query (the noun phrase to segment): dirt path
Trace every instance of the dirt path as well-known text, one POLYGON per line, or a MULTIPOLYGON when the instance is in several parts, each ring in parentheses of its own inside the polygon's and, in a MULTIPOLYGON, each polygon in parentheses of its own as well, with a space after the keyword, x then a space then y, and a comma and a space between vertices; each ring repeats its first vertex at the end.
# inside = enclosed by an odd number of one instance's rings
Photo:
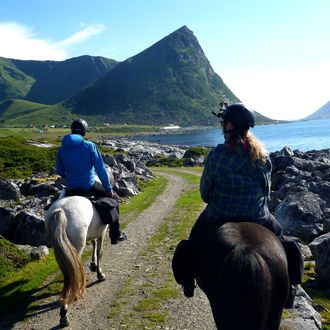
MULTIPOLYGON (((111 303, 127 278, 140 270, 138 256, 147 246, 150 238, 173 208, 178 198, 186 191, 188 186, 182 178, 171 174, 163 174, 168 181, 168 185, 164 192, 156 200, 151 207, 142 213, 137 220, 129 224, 125 229, 130 239, 114 247, 108 243, 105 247, 102 263, 102 268, 107 277, 106 281, 97 284, 95 274, 90 272, 86 264, 87 282, 87 288, 85 298, 71 305, 68 314, 70 322, 69 329, 119 329, 120 325, 112 324, 108 317, 111 303)), ((35 313, 28 321, 15 323, 15 314, 0 323, 0 329, 58 329, 59 313, 58 297, 54 296, 44 301, 40 301, 35 313)), ((180 314, 178 324, 165 328, 170 329, 212 329, 213 322, 207 300, 199 290, 195 298, 190 300, 184 298, 185 304, 181 306, 188 315, 180 314), (200 318, 191 323, 187 324, 186 319, 190 319, 193 311, 202 311, 207 321, 200 322, 200 318), (209 323, 212 327, 205 326, 205 322, 209 323)), ((172 306, 174 313, 178 306, 172 306)))

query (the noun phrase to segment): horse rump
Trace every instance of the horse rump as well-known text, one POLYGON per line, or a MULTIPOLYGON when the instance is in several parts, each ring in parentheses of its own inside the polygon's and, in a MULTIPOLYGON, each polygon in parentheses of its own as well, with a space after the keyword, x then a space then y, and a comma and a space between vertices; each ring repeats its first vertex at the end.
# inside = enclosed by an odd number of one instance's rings
POLYGON ((249 247, 243 246, 237 246, 225 259, 221 266, 216 284, 214 300, 211 304, 214 317, 216 324, 219 329, 225 329, 236 330, 240 329, 251 330, 266 329, 266 325, 268 318, 268 312, 271 307, 272 277, 267 264, 260 254, 249 247))
POLYGON ((64 280, 64 285, 60 296, 60 300, 63 305, 69 304, 73 301, 82 297, 85 291, 86 279, 85 272, 80 257, 68 237, 66 232, 67 224, 67 219, 64 210, 59 208, 52 211, 50 215, 46 220, 46 225, 54 251, 57 262, 63 274, 64 280))

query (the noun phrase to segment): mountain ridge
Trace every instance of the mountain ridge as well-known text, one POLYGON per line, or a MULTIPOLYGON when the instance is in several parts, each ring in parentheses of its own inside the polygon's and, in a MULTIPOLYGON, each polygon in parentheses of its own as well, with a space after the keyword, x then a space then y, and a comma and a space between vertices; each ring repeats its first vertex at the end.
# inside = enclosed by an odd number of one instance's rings
POLYGON ((35 79, 35 83, 32 85, 30 90, 24 98, 27 101, 49 104, 54 104, 60 102, 74 94, 90 83, 96 80, 108 71, 117 65, 117 61, 103 57, 97 56, 82 55, 82 56, 72 58, 62 61, 46 61, 24 60, 9 59, 16 67, 27 75, 35 79))
MULTIPOLYGON (((10 59, 3 59, 3 63, 16 79, 7 74, 9 83, 0 85, 0 92, 8 86, 12 87, 19 86, 18 92, 9 94, 0 101, 8 99, 21 99, 27 102, 2 103, 0 113, 1 124, 5 125, 10 120, 11 125, 15 124, 15 111, 17 111, 17 121, 21 124, 25 122, 53 118, 53 122, 59 123, 64 117, 64 113, 73 115, 66 118, 79 116, 93 118, 100 123, 105 122, 120 124, 127 123, 161 125, 176 124, 184 126, 214 125, 214 118, 211 114, 212 110, 217 111, 219 102, 225 99, 232 103, 241 101, 227 86, 222 79, 213 69, 197 39, 187 26, 183 26, 139 53, 121 62, 104 58, 85 55, 63 61, 29 61, 10 59), (34 103, 41 103, 40 110, 34 103), (51 116, 47 115, 47 103, 51 116), (93 74, 86 74, 90 68, 93 74), (71 79, 80 84, 75 85, 71 79), (45 117, 37 117, 38 113, 45 117)), ((269 123, 274 121, 256 112, 257 122, 269 123)))
POLYGON ((304 118, 303 120, 311 120, 326 119, 330 119, 330 101, 329 101, 326 103, 321 107, 310 115, 304 118))
POLYGON ((232 102, 239 102, 239 100, 214 71, 206 57, 196 38, 185 25, 138 54, 129 58, 121 63, 94 83, 71 98, 65 103, 75 113, 84 115, 92 113, 107 115, 114 122, 118 122, 120 116, 125 122, 137 121, 144 124, 167 124, 173 122, 182 125, 190 125, 198 123, 203 124, 210 124, 213 120, 210 115, 211 111, 216 109, 220 100, 224 97, 232 102))

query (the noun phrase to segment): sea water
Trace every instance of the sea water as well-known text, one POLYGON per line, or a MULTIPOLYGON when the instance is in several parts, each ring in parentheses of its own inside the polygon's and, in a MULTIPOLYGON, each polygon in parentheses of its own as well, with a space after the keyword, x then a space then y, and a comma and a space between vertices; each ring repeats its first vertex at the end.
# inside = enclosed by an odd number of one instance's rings
MULTIPOLYGON (((259 140, 261 140, 268 151, 272 152, 280 150, 286 146, 294 150, 306 151, 313 150, 320 150, 330 148, 330 120, 313 120, 309 121, 298 121, 278 124, 264 125, 258 125, 250 130, 259 140)), ((134 138, 140 140, 157 142, 162 144, 175 145, 200 146, 215 146, 224 141, 222 132, 220 127, 218 128, 212 128, 188 131, 184 131, 184 133, 174 134, 140 136, 134 138)))

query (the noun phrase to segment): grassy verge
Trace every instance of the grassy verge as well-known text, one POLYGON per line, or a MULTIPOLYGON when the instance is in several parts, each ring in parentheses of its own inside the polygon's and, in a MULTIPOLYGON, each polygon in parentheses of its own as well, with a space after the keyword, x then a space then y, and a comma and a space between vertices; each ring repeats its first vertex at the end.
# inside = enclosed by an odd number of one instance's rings
POLYGON ((148 247, 140 257, 139 276, 135 277, 130 277, 120 291, 112 304, 109 316, 111 322, 120 325, 122 327, 135 328, 133 327, 148 329, 165 324, 168 317, 165 304, 170 299, 175 299, 182 296, 180 290, 173 277, 171 269, 171 261, 175 247, 181 239, 187 238, 191 228, 201 210, 203 204, 201 200, 198 187, 200 178, 195 175, 178 171, 165 169, 167 171, 182 176, 190 185, 190 189, 179 198, 173 211, 164 222, 157 232, 152 238, 148 247))
POLYGON ((120 212, 121 216, 121 224, 123 228, 130 222, 134 220, 141 213, 146 209, 154 202, 155 198, 163 192, 167 184, 166 179, 160 176, 148 182, 140 182, 139 186, 142 192, 142 193, 131 198, 125 203, 125 202, 121 204, 120 212))
POLYGON ((313 284, 315 281, 315 276, 316 276, 314 264, 310 263, 306 263, 304 269, 304 276, 302 285, 304 289, 313 300, 314 305, 322 306, 320 313, 322 317, 322 329, 326 330, 330 330, 330 295, 329 290, 325 291, 313 288, 313 284))
MULTIPOLYGON (((21 256, 20 258, 16 257, 17 262, 11 264, 7 262, 6 257, 13 254, 11 245, 10 249, 6 248, 0 249, 0 263, 0 316, 6 315, 9 311, 16 310, 19 306, 22 311, 22 317, 30 315, 35 310, 39 300, 58 294, 62 287, 62 275, 59 273, 58 268, 52 249, 50 249, 50 254, 45 258, 41 260, 33 262, 28 262, 21 256), (24 263, 22 266, 17 263, 24 263)), ((121 205, 121 216, 123 227, 136 218, 140 213, 151 205, 155 199, 166 187, 166 181, 162 176, 151 181, 142 188, 141 194, 132 197, 125 204, 121 205)), ((92 252, 88 248, 83 258, 88 258, 92 252)), ((17 250, 15 253, 20 254, 17 250)))

